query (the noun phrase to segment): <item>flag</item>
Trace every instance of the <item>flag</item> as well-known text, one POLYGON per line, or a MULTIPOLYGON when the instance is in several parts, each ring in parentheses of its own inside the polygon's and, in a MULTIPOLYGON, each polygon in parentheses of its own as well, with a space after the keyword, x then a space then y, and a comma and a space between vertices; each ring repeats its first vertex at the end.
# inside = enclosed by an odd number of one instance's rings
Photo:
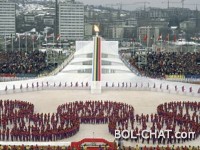
POLYGON ((57 41, 60 40, 60 36, 61 38, 60 34, 58 34, 56 39, 57 41))
POLYGON ((169 35, 168 33, 165 40, 168 41, 169 41, 169 35))
POLYGON ((139 40, 141 43, 141 36, 139 34, 139 40))
POLYGON ((18 34, 16 34, 16 36, 15 41, 19 40, 17 39, 20 38, 20 35, 18 34))
POLYGON ((39 34, 36 39, 37 42, 39 40, 41 35, 39 34))
POLYGON ((47 42, 47 35, 46 35, 44 40, 47 42))
POLYGON ((31 37, 33 42, 34 40, 35 42, 35 35, 33 35, 31 37))
POLYGON ((143 39, 145 43, 146 40, 147 42, 147 38, 148 38, 146 34, 143 39))
POLYGON ((160 41, 158 40, 162 40, 162 35, 163 34, 159 35, 157 40, 160 41))
POLYGON ((47 37, 48 38, 54 37, 54 33, 50 34, 48 34, 47 37))
POLYGON ((176 42, 176 35, 174 35, 174 42, 176 42))
POLYGON ((151 40, 154 40, 154 34, 151 38, 151 40))

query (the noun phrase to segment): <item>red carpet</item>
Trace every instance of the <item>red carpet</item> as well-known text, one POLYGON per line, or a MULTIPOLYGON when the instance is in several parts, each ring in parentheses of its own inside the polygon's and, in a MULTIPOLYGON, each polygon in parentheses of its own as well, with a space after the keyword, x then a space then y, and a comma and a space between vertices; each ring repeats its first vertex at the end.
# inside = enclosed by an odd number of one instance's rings
POLYGON ((77 142, 73 142, 71 143, 71 147, 74 148, 78 149, 82 146, 80 145, 84 145, 85 144, 87 148, 87 150, 99 150, 99 146, 95 147, 93 147, 92 148, 91 143, 96 143, 94 144, 99 145, 103 144, 101 145, 106 145, 113 150, 114 150, 114 143, 112 142, 110 142, 104 139, 96 138, 86 138, 82 140, 77 142), (99 143, 101 144, 96 144, 99 143))

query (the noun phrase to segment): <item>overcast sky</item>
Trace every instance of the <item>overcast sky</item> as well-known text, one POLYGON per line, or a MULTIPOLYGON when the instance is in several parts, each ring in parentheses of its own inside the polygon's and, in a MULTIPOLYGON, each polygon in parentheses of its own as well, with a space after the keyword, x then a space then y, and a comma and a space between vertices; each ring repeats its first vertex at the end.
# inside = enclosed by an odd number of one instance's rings
MULTIPOLYGON (((97 5, 101 5, 112 4, 121 3, 122 1, 122 4, 133 4, 131 5, 124 5, 123 8, 124 10, 125 8, 130 10, 131 9, 143 9, 144 7, 144 3, 141 2, 149 2, 149 4, 146 4, 146 7, 154 7, 167 8, 167 4, 168 0, 76 0, 76 1, 80 1, 84 3, 84 4, 97 5), (139 2, 141 3, 136 3, 139 2)), ((192 9, 196 9, 196 6, 194 5, 198 4, 198 10, 200 10, 200 0, 185 0, 184 4, 186 4, 183 6, 192 9)), ((181 0, 169 0, 171 2, 169 6, 172 7, 182 7, 182 5, 181 0)), ((118 7, 113 7, 116 8, 118 7)))

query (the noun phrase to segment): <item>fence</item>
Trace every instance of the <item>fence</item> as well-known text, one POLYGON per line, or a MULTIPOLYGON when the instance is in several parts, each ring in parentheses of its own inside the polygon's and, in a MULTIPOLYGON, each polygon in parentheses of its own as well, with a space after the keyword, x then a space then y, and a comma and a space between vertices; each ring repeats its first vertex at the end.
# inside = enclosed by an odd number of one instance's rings
POLYGON ((182 82, 191 83, 200 83, 200 75, 167 75, 166 74, 165 79, 168 81, 182 82))

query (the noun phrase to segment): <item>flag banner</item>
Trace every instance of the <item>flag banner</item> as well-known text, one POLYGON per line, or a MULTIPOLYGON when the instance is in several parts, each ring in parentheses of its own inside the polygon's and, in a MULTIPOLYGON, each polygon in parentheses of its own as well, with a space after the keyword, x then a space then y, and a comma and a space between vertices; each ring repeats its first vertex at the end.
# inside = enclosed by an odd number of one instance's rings
POLYGON ((154 40, 154 34, 151 38, 151 40, 154 40))
POLYGON ((176 42, 176 35, 174 35, 174 42, 176 42))
POLYGON ((147 41, 147 37, 148 38, 146 34, 143 39, 145 41, 147 41))
POLYGON ((18 34, 16 34, 15 42, 19 40, 18 39, 20 38, 20 35, 18 34))
POLYGON ((158 40, 162 40, 162 35, 163 34, 159 35, 157 40, 160 41, 158 40))
POLYGON ((169 35, 168 33, 165 40, 168 41, 169 41, 169 35))
POLYGON ((35 41, 35 35, 32 35, 31 37, 32 41, 35 41))
POLYGON ((41 35, 39 34, 36 39, 37 42, 39 40, 41 35))
POLYGON ((56 36, 58 37, 56 39, 57 41, 60 40, 60 36, 61 38, 60 34, 56 36))

